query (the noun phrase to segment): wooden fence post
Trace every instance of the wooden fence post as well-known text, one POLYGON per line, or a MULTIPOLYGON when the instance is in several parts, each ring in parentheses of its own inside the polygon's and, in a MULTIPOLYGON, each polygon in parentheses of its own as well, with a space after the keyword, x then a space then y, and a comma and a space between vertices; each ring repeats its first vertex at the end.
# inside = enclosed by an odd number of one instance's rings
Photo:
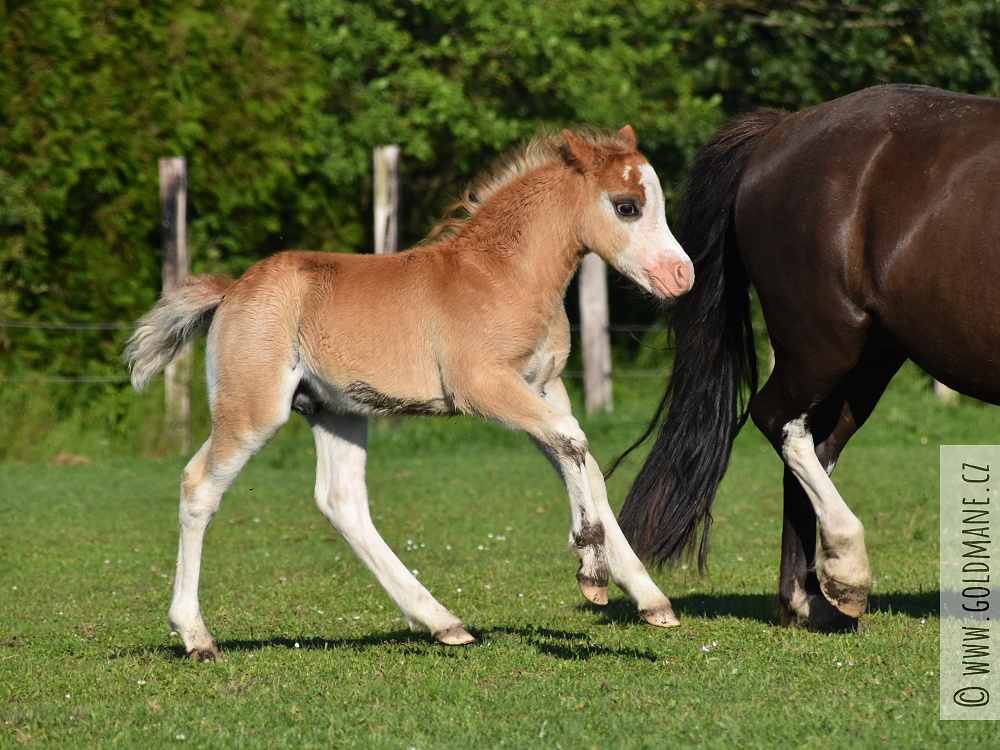
POLYGON ((584 378, 585 408, 587 415, 600 411, 612 411, 612 399, 611 360, 606 265, 597 255, 590 253, 584 257, 579 269, 579 297, 584 378))
MULTIPOLYGON (((159 165, 162 235, 164 247, 163 268, 163 291, 167 292, 184 283, 191 271, 186 238, 186 209, 187 175, 186 160, 182 157, 160 158, 159 165)), ((165 369, 165 425, 167 438, 186 454, 190 449, 190 409, 191 349, 189 344, 165 369)))
POLYGON ((398 252, 399 236, 399 180, 398 167, 400 147, 395 145, 375 147, 373 154, 374 188, 374 210, 375 254, 392 254, 398 252))

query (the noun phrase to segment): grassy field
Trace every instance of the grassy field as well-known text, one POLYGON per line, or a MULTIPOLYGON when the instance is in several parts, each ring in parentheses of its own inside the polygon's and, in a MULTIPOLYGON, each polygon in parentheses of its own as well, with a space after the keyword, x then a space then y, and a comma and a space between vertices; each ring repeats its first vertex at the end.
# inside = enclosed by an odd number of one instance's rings
MULTIPOLYGON (((565 493, 546 461, 521 437, 465 420, 410 421, 373 427, 369 468, 373 513, 386 541, 478 638, 478 645, 449 650, 407 630, 392 603, 312 505, 314 454, 305 425, 293 422, 240 476, 208 533, 202 585, 202 611, 226 658, 221 664, 191 664, 165 630, 176 545, 176 485, 184 460, 62 458, 58 463, 0 464, 0 746, 58 747, 660 748, 675 742, 698 747, 997 747, 998 728, 986 722, 938 722, 938 445, 997 442, 997 410, 968 401, 954 409, 937 405, 920 375, 908 370, 846 453, 834 479, 864 522, 876 580, 862 634, 823 636, 778 626, 774 605, 780 529, 780 463, 754 430, 743 431, 719 499, 708 576, 681 569, 653 572, 683 621, 681 627, 665 632, 643 625, 618 591, 604 610, 584 603, 576 589, 574 560, 565 543, 569 518, 565 493)), ((585 421, 595 455, 606 463, 637 434, 657 395, 653 382, 633 387, 614 416, 585 421)), ((611 481, 611 497, 619 503, 637 466, 633 461, 611 481)))

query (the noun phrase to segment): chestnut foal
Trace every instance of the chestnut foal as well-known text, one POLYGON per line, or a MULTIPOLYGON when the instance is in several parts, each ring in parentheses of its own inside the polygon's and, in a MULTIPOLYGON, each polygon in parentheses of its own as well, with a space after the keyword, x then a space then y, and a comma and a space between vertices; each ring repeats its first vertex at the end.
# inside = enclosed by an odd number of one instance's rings
POLYGON ((136 391, 140 390, 195 336, 207 332, 207 377, 213 432, 182 473, 180 492, 180 545, 169 621, 193 659, 212 660, 220 653, 200 614, 198 587, 204 533, 224 493, 247 462, 296 411, 310 422, 317 448, 316 503, 382 585, 413 629, 429 631, 441 644, 466 644, 474 641, 458 618, 441 605, 395 556, 371 522, 365 480, 367 421, 372 415, 474 415, 526 433, 555 466, 568 488, 572 514, 570 541, 581 562, 577 578, 586 599, 605 605, 609 576, 635 601, 643 620, 664 628, 678 624, 670 605, 628 545, 609 506, 602 474, 574 417, 560 375, 569 353, 570 335, 562 298, 584 253, 595 252, 640 287, 662 299, 682 295, 693 283, 693 266, 667 227, 662 190, 654 170, 637 150, 634 132, 628 125, 613 135, 578 134, 540 135, 469 187, 457 207, 464 216, 444 222, 424 245, 394 256, 283 252, 258 262, 236 281, 202 275, 163 297, 139 322, 125 352, 136 391))

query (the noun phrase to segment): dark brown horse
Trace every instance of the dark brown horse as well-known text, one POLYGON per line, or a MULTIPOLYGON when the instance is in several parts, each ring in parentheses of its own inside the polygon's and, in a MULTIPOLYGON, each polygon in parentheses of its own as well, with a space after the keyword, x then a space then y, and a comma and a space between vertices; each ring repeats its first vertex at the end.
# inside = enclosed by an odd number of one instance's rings
POLYGON ((993 403, 1000 402, 1000 307, 995 297, 1000 275, 1000 100, 961 95, 925 87, 892 85, 869 89, 790 115, 767 110, 739 119, 718 133, 696 157, 687 179, 681 211, 681 242, 694 260, 697 284, 674 308, 675 360, 671 379, 646 437, 662 422, 653 449, 631 489, 619 521, 638 554, 661 563, 699 546, 699 566, 704 566, 713 499, 728 462, 733 440, 749 414, 785 462, 780 602, 783 623, 799 621, 821 630, 852 628, 865 609, 871 580, 862 524, 844 502, 829 477, 846 443, 868 418, 891 378, 908 357, 951 388, 993 403), (775 355, 773 372, 759 392, 747 287, 756 287, 775 355), (816 560, 816 523, 823 555, 816 560))

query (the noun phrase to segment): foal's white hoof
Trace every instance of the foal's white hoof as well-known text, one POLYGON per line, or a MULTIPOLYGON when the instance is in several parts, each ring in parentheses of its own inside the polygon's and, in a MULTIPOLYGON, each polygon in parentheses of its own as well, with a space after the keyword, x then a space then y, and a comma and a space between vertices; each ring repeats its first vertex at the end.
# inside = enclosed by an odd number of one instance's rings
POLYGON ((459 625, 433 634, 433 638, 441 644, 454 646, 461 645, 467 645, 471 643, 475 643, 475 638, 461 626, 459 625))
POLYGON ((667 628, 676 627, 680 625, 679 620, 669 605, 665 605, 654 609, 646 610, 641 610, 639 613, 641 618, 648 623, 656 627, 667 628))

